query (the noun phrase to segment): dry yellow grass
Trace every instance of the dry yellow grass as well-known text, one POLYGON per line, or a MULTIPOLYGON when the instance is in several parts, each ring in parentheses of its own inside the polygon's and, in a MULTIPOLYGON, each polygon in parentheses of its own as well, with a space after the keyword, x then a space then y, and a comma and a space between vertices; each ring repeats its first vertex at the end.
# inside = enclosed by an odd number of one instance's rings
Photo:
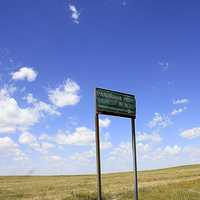
MULTIPOLYGON (((38 176, 30 177, 32 176, 16 177, 0 177, 0 200, 96 200, 96 178, 93 174, 89 176, 38 176)), ((160 170, 146 171, 139 173, 139 200, 200 200, 200 165, 194 165, 192 166, 186 166, 160 170)), ((133 187, 132 180, 133 176, 132 173, 126 172, 128 173, 123 173, 107 174, 103 175, 103 186, 104 198, 110 200, 133 200, 133 187)))

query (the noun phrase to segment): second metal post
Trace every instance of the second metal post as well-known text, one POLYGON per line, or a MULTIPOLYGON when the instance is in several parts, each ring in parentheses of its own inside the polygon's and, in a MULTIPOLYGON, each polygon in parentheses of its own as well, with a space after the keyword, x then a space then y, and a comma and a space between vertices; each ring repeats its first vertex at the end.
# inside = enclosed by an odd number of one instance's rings
POLYGON ((132 149, 133 157, 134 173, 135 171, 134 176, 134 200, 138 200, 138 182, 137 167, 137 158, 136 145, 136 141, 135 126, 135 118, 131 118, 132 132, 132 149))

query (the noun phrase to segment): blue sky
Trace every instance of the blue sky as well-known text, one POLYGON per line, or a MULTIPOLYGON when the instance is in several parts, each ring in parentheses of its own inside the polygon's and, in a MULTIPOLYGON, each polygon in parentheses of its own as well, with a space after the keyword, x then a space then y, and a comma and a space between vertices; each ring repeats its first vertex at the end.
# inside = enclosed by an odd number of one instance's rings
MULTIPOLYGON (((0 174, 46 174, 91 173, 95 172, 94 119, 94 87, 102 87, 120 91, 135 94, 137 99, 137 140, 139 169, 148 169, 195 163, 200 163, 200 123, 198 115, 200 111, 198 87, 199 83, 199 37, 200 33, 199 22, 200 15, 199 11, 200 3, 196 1, 191 2, 187 1, 117 0, 91 1, 84 0, 58 1, 38 1, 28 0, 14 1, 8 0, 0 3, 0 120, 0 158, 0 174)), ((103 171, 121 171, 131 169, 131 137, 129 120, 115 117, 101 116, 102 163, 103 171), (123 163, 116 167, 116 162, 123 163)))

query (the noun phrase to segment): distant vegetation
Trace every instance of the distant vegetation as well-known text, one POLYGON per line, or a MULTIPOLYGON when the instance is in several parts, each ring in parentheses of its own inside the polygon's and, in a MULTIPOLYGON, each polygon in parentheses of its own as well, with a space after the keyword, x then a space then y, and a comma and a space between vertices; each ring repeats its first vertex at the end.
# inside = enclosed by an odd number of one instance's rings
MULTIPOLYGON (((96 200, 96 177, 92 175, 90 176, 57 176, 41 177, 37 176, 15 177, 0 177, 0 200, 96 200)), ((160 170, 147 171, 139 173, 139 199, 142 200, 200 200, 200 165, 195 165, 191 166, 188 166, 172 168, 160 170)), ((128 172, 126 173, 119 173, 103 175, 103 182, 104 200, 133 200, 133 193, 132 174, 128 172)))

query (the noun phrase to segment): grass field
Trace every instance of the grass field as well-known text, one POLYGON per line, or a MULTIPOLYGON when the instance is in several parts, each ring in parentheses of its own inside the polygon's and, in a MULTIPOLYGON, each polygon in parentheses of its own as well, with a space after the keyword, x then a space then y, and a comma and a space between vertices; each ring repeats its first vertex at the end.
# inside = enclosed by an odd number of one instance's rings
MULTIPOLYGON (((0 177, 0 200, 96 200, 96 177, 92 175, 90 176, 36 176, 0 177)), ((200 200, 200 165, 193 165, 191 166, 178 167, 160 170, 146 171, 139 173, 139 199, 142 200, 200 200)), ((132 190, 133 186, 132 181, 132 173, 117 173, 115 174, 107 174, 103 175, 103 183, 104 199, 109 200, 133 200, 133 194, 132 190)))

